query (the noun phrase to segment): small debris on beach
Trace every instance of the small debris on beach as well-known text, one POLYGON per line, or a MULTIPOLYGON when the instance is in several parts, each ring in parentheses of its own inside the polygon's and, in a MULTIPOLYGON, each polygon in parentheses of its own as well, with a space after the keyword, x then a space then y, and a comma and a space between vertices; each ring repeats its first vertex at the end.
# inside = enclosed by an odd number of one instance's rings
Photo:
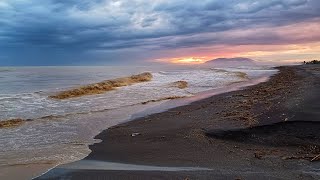
POLYGON ((300 159, 309 160, 313 157, 309 156, 285 156, 281 158, 284 160, 295 160, 300 159))
POLYGON ((320 159, 320 154, 316 156, 311 160, 311 162, 315 161, 319 161, 320 159))
POLYGON ((131 136, 134 137, 142 134, 138 133, 132 133, 131 136))
POLYGON ((263 157, 264 155, 265 157, 266 153, 261 151, 257 151, 254 153, 254 157, 261 160, 263 157))

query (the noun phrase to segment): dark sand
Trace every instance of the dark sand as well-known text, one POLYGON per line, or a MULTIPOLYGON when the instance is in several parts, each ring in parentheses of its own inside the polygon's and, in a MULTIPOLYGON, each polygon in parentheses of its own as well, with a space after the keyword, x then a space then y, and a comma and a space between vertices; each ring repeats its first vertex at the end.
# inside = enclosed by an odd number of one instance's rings
POLYGON ((96 138, 104 140, 100 143, 90 146, 92 153, 84 160, 93 160, 119 162, 142 165, 203 167, 213 169, 212 171, 180 171, 176 172, 142 171, 80 170, 66 171, 62 168, 53 169, 49 174, 59 175, 55 177, 44 175, 38 179, 320 179, 320 161, 316 158, 320 153, 320 65, 304 65, 302 66, 279 67, 280 72, 268 81, 245 89, 215 96, 184 106, 175 108, 163 113, 155 114, 113 127, 99 134, 96 138), (132 138, 132 133, 140 133, 132 138))

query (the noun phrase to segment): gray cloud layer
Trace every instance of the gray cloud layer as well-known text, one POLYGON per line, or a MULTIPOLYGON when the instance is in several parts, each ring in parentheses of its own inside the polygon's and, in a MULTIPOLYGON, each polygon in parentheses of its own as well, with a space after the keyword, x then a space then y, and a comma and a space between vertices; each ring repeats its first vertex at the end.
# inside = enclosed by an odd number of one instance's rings
POLYGON ((242 29, 252 29, 266 27, 277 27, 301 22, 314 21, 320 16, 320 0, 270 0, 266 1, 256 0, 204 0, 200 1, 176 0, 81 0, 81 2, 74 0, 1 0, 0 5, 0 64, 64 64, 91 63, 95 60, 115 61, 136 60, 148 58, 148 55, 139 55, 141 50, 148 50, 150 56, 157 56, 157 51, 172 48, 197 47, 206 45, 225 44, 235 45, 240 44, 275 44, 291 41, 281 37, 273 37, 271 31, 264 35, 251 34, 250 38, 238 37, 222 38, 224 32, 242 29))

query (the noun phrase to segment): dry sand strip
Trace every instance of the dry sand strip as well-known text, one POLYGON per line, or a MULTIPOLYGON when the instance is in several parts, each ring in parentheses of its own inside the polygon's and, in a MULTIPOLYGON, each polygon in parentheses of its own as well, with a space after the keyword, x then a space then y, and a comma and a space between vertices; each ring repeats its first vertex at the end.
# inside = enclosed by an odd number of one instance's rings
POLYGON ((263 179, 320 179, 319 171, 320 165, 318 159, 320 152, 319 136, 320 108, 319 104, 320 100, 320 75, 318 66, 305 65, 303 66, 279 67, 280 72, 272 77, 269 81, 241 90, 223 94, 199 101, 186 106, 178 107, 162 113, 152 115, 107 129, 97 136, 102 142, 90 146, 92 153, 84 160, 93 160, 118 162, 143 165, 203 167, 213 169, 213 171, 197 172, 175 172, 111 171, 79 170, 58 175, 56 179, 67 177, 71 179, 86 179, 95 178, 118 179, 214 179, 263 179), (133 133, 140 134, 132 137, 133 133))

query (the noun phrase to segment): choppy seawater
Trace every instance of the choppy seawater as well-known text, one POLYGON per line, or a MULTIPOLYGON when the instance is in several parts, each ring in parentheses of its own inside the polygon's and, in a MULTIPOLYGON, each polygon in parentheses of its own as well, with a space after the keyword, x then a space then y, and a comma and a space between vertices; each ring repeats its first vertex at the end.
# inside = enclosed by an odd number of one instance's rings
POLYGON ((70 162, 84 158, 89 152, 88 145, 96 141, 92 138, 106 128, 128 120, 132 115, 158 105, 163 102, 140 104, 144 102, 174 96, 190 97, 204 91, 220 88, 235 82, 244 82, 254 78, 271 75, 275 70, 263 67, 252 67, 216 69, 211 67, 122 67, 106 67, 26 67, 12 68, 0 67, 0 121, 16 118, 29 119, 33 120, 17 127, 0 129, 0 167, 42 163, 55 165, 70 162), (137 74, 143 72, 152 72, 153 77, 152 81, 119 88, 115 90, 102 94, 64 100, 54 100, 47 97, 52 94, 69 88, 110 79, 137 74), (169 86, 170 83, 181 80, 189 82, 188 88, 182 89, 169 86), (244 77, 240 72, 246 73, 248 77, 244 77))

